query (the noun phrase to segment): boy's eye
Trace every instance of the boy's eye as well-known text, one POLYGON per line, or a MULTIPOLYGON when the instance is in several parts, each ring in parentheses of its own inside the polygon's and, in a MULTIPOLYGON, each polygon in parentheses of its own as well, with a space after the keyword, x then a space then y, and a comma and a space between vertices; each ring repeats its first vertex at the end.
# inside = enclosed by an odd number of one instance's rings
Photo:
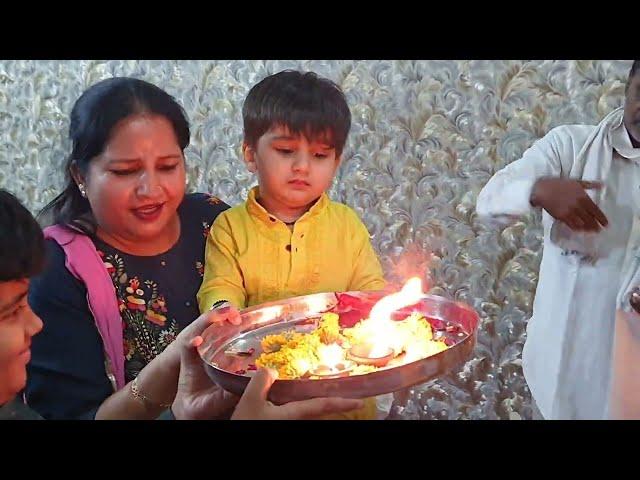
POLYGON ((178 165, 178 163, 174 163, 176 164, 164 165, 159 167, 160 170, 166 171, 170 171, 176 169, 178 165))
POLYGON ((288 148, 276 147, 276 151, 282 154, 289 154, 293 152, 293 149, 288 148))
POLYGON ((319 159, 327 158, 329 155, 325 153, 319 152, 318 152, 313 155, 317 158, 321 158, 319 159))

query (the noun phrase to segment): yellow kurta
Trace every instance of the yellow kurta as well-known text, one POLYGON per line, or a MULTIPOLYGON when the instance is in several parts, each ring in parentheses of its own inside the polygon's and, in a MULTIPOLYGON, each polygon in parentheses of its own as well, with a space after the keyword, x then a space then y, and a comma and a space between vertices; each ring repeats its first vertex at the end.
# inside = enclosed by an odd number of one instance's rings
MULTIPOLYGON (((211 227, 206 246, 204 278, 197 296, 201 313, 208 310, 216 301, 227 300, 240 309, 258 304, 312 293, 357 290, 378 290, 384 288, 385 282, 379 261, 371 244, 368 231, 355 212, 346 205, 331 201, 325 194, 296 222, 292 231, 281 221, 266 211, 256 200, 257 186, 250 191, 247 201, 220 214, 211 227)), ((327 416, 326 419, 376 419, 376 403, 374 398, 365 399, 365 407, 355 411, 327 416)))
POLYGON ((240 309, 261 303, 314 293, 355 290, 376 290, 384 288, 385 284, 381 267, 371 243, 368 231, 355 212, 346 205, 331 201, 324 193, 312 208, 297 221, 292 232, 284 223, 268 213, 256 200, 257 187, 250 191, 247 201, 220 214, 211 227, 206 246, 204 278, 197 296, 201 313, 207 311, 217 300, 227 300, 240 309))

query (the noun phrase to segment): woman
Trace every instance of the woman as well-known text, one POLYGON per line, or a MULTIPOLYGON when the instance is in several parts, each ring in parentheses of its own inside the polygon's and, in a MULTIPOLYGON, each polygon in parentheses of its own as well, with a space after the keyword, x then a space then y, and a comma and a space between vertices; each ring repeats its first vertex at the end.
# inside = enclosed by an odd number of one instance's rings
POLYGON ((45 230, 48 264, 45 271, 31 282, 29 304, 44 323, 43 331, 33 339, 26 394, 28 404, 46 418, 123 418, 134 413, 137 418, 154 418, 173 402, 178 379, 180 356, 178 348, 149 365, 199 313, 195 297, 201 281, 203 256, 207 230, 217 215, 228 207, 215 197, 202 194, 185 195, 186 180, 184 150, 189 142, 189 126, 185 113, 172 97, 158 87, 137 79, 113 78, 95 84, 82 94, 72 109, 69 134, 73 149, 66 164, 67 184, 63 192, 46 207, 42 215, 52 217, 54 225, 45 230))

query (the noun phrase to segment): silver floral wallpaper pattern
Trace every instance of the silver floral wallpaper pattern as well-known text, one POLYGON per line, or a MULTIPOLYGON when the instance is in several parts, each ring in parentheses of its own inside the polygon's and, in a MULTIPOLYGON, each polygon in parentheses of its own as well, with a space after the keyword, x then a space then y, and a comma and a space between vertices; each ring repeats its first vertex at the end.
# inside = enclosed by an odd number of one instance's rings
POLYGON ((250 87, 265 76, 289 68, 314 71, 337 82, 344 89, 353 114, 353 128, 330 196, 355 208, 369 228, 390 280, 396 280, 428 268, 433 293, 468 302, 483 316, 475 356, 460 371, 431 383, 416 387, 396 399, 390 418, 417 419, 527 419, 532 417, 530 395, 522 375, 520 354, 525 338, 526 319, 530 315, 541 255, 541 227, 535 215, 502 229, 480 224, 473 209, 478 192, 496 170, 519 158, 524 150, 555 126, 568 123, 595 123, 622 103, 630 61, 344 61, 0 61, 0 186, 13 192, 35 213, 55 195, 63 183, 62 165, 69 149, 67 134, 69 112, 75 99, 92 83, 111 76, 136 76, 156 84, 175 96, 184 107, 192 123, 192 141, 187 151, 189 191, 210 191, 232 205, 242 201, 255 180, 240 161, 242 102, 250 87))

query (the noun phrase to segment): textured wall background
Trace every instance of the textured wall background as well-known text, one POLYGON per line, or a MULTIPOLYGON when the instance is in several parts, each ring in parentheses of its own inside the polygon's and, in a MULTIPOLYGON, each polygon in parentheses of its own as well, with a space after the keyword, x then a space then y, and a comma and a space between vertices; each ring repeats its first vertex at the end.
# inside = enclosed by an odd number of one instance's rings
POLYGON ((479 191, 495 171, 513 160, 550 129, 564 123, 595 123, 622 103, 629 61, 491 61, 0 61, 0 186, 13 192, 35 212, 48 202, 63 185, 62 165, 70 147, 66 138, 71 105, 86 87, 104 78, 123 75, 140 77, 167 90, 184 106, 192 124, 192 142, 187 152, 190 191, 212 191, 232 205, 241 201, 255 181, 240 162, 241 104, 250 87, 266 75, 288 68, 312 70, 337 82, 344 89, 353 113, 353 126, 339 174, 331 192, 333 198, 355 207, 368 227, 390 277, 399 278, 417 265, 426 266, 422 252, 432 252, 429 263, 434 293, 464 301, 475 307, 483 317, 475 358, 456 374, 410 391, 407 404, 394 406, 392 417, 421 419, 531 418, 530 396, 521 372, 520 355, 534 295, 541 252, 541 227, 534 215, 500 231, 477 222, 473 206, 479 191))

